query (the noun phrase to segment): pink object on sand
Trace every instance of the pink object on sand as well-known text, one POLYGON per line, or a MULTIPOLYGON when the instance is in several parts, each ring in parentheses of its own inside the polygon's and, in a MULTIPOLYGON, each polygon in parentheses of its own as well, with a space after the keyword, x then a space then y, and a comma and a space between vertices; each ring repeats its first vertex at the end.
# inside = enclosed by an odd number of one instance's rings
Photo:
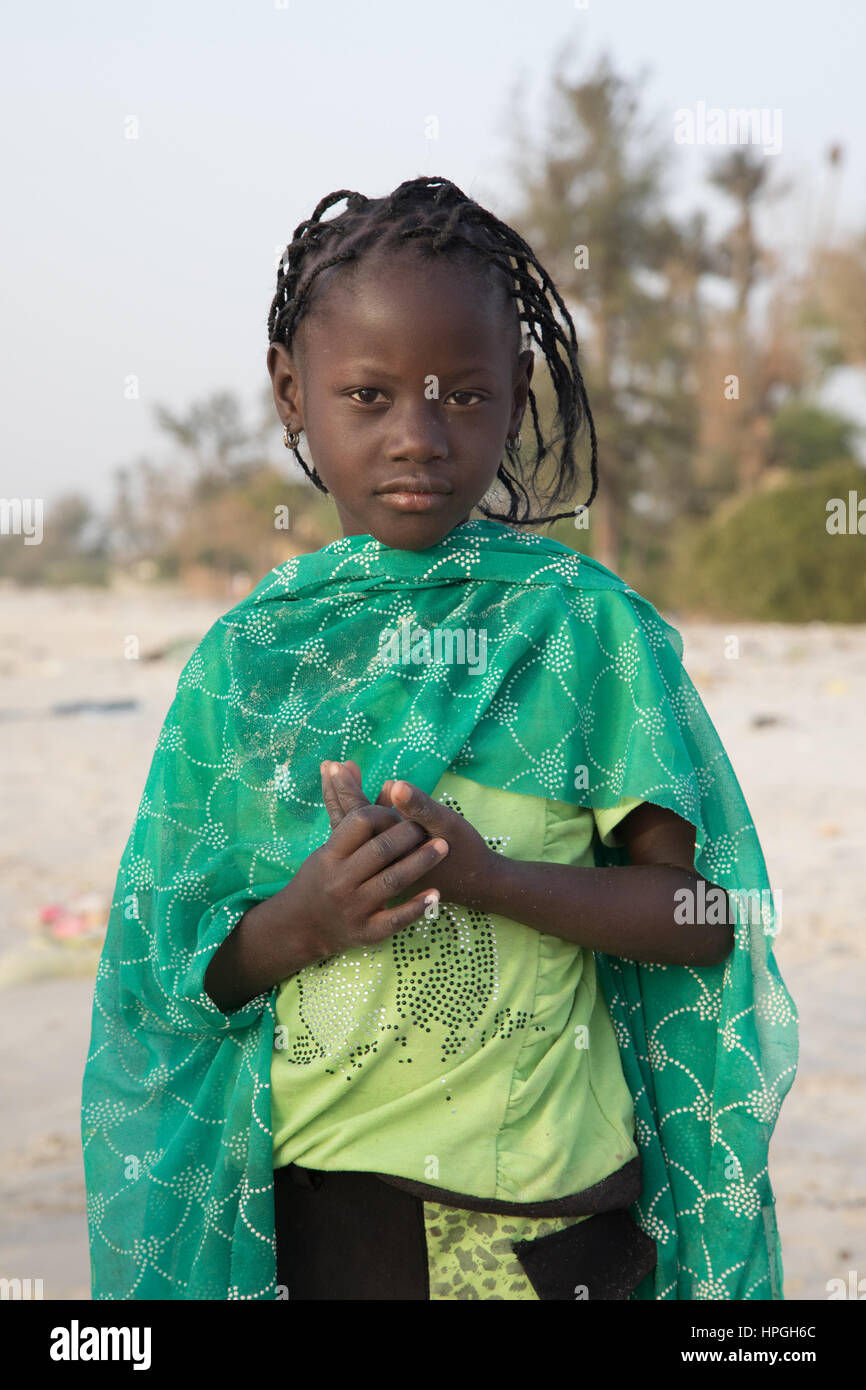
POLYGON ((57 937, 73 937, 81 934, 87 930, 87 926, 83 918, 79 916, 66 915, 56 918, 51 927, 51 934, 57 937))

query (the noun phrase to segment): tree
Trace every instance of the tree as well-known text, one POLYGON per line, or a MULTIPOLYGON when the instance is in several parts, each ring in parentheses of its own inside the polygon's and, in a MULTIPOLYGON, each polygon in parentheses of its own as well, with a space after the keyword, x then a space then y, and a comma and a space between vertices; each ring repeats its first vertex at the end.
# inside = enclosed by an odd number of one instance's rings
POLYGON ((228 482, 244 478, 249 471, 251 447, 256 441, 256 432, 249 430, 243 422, 240 404, 233 393, 222 391, 190 406, 185 415, 176 415, 163 406, 155 407, 155 416, 160 427, 185 449, 196 467, 198 484, 205 480, 228 482))
POLYGON ((666 524, 679 508, 690 474, 696 419, 694 362, 702 329, 697 283, 712 261, 700 215, 681 229, 661 210, 665 171, 671 148, 670 137, 659 137, 639 119, 637 86, 616 75, 605 56, 585 79, 571 82, 563 72, 567 49, 559 57, 554 74, 550 131, 539 150, 521 140, 512 162, 522 195, 510 220, 535 249, 577 318, 587 323, 591 344, 580 360, 599 437, 599 493, 591 508, 591 549, 596 558, 616 571, 625 542, 639 547, 649 530, 666 524))
POLYGON ((777 257, 758 242, 755 217, 763 202, 775 201, 790 190, 788 182, 771 186, 767 159, 752 150, 735 148, 712 165, 708 182, 734 201, 737 218, 718 246, 719 272, 730 281, 734 294, 732 309, 722 316, 721 351, 712 354, 720 369, 713 385, 717 397, 726 401, 720 410, 727 417, 726 444, 733 458, 737 492, 752 492, 769 465, 773 416, 780 390, 801 390, 804 378, 804 362, 796 350, 784 293, 776 297, 763 330, 753 322, 752 302, 759 283, 778 267, 777 257), (736 396, 722 396, 722 385, 732 377, 736 377, 736 396))
POLYGON ((862 232, 845 244, 817 249, 813 261, 812 272, 804 289, 803 301, 804 323, 818 342, 822 363, 828 368, 841 365, 866 366, 866 232, 862 232))

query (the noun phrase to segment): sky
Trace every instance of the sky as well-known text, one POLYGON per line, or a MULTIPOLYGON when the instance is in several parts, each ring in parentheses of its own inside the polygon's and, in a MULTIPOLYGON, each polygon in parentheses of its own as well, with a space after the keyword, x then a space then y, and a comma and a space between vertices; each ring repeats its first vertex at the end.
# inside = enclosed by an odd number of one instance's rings
MULTIPOLYGON (((675 143, 676 111, 745 106, 780 113, 781 147, 764 155, 798 190, 763 233, 803 257, 817 238, 866 225, 865 83, 866 7, 862 0, 729 0, 721 7, 681 0, 533 0, 442 0, 427 6, 403 0, 237 0, 27 5, 17 0, 0 21, 0 122, 5 212, 0 222, 3 407, 0 417, 0 496, 53 498, 73 489, 107 502, 113 469, 144 456, 165 460, 173 450, 153 418, 156 404, 180 412, 218 390, 233 390, 256 416, 267 379, 267 322, 279 253, 325 193, 345 187, 379 197, 405 179, 439 173, 506 220, 517 201, 509 164, 515 140, 537 141, 547 125, 550 76, 563 45, 572 44, 569 75, 585 76, 604 54, 625 79, 643 79, 640 111, 671 139, 670 210, 680 215, 703 206, 717 231, 725 228, 726 204, 703 181, 717 147, 675 143), (846 151, 838 179, 830 183, 824 152, 837 141, 846 151)), ((842 400, 866 420, 864 382, 842 383, 842 400)), ((275 410, 272 458, 287 462, 275 410)))

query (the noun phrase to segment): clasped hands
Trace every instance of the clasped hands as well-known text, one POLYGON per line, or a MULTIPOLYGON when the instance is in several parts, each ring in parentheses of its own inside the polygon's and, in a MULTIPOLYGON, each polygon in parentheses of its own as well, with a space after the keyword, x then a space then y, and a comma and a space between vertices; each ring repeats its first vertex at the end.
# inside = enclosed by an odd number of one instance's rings
POLYGON ((355 808, 374 805, 388 809, 394 822, 409 821, 417 827, 417 835, 407 853, 429 838, 442 839, 447 845, 447 853, 434 869, 420 877, 391 902, 398 905, 421 892, 437 890, 441 900, 473 908, 482 908, 484 889, 497 871, 499 858, 473 826, 460 814, 435 801, 411 783, 389 779, 384 783, 375 803, 371 803, 362 789, 360 767, 350 760, 345 762, 323 762, 320 769, 324 801, 333 830, 355 808))

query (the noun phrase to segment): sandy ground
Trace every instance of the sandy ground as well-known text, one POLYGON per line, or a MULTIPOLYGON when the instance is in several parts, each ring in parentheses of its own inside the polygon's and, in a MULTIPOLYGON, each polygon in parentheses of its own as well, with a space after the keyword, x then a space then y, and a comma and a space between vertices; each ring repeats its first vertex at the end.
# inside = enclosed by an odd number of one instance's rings
MULTIPOLYGON (((776 959, 801 1014, 801 1059, 798 1077, 783 1107, 769 1154, 782 1240, 788 1300, 826 1299, 828 1278, 866 1275, 866 1189, 860 1157, 866 1096, 866 937, 859 919, 866 835, 858 820, 866 782, 862 714, 866 701, 866 628, 680 622, 667 613, 684 634, 686 663, 733 762, 760 834, 774 889, 783 893, 783 929, 776 942, 776 959), (729 656, 732 635, 739 641, 739 655, 729 656)), ((18 959, 33 937, 39 908, 90 890, 110 899, 121 853, 136 811, 155 742, 186 654, 181 639, 194 643, 233 600, 203 601, 165 591, 147 594, 23 593, 0 589, 0 964, 18 959), (54 705, 133 700, 134 708, 58 713, 54 705), (129 638, 137 639, 142 657, 181 641, 161 660, 128 659, 129 638)), ((81 976, 19 980, 0 989, 0 1276, 42 1279, 45 1298, 89 1298, 89 1270, 79 1129, 80 1084, 89 1038, 93 978, 83 955, 81 976)))

